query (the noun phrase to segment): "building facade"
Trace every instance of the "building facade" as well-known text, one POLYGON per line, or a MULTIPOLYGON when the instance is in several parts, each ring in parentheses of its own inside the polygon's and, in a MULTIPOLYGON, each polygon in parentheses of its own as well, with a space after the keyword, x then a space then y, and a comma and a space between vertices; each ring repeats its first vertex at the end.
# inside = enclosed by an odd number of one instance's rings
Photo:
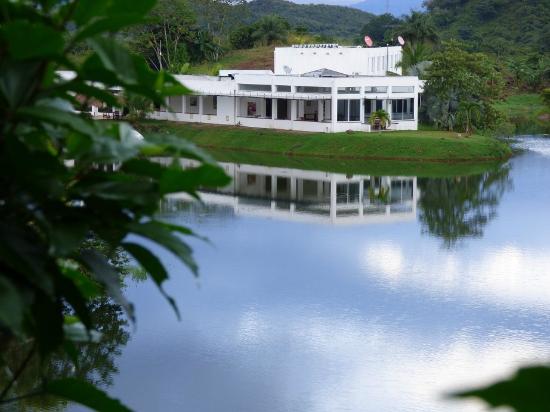
POLYGON ((417 77, 401 76, 398 66, 401 56, 401 47, 379 48, 350 48, 333 45, 310 45, 275 49, 275 71, 235 70, 223 70, 216 76, 176 75, 178 80, 193 91, 194 95, 169 97, 165 107, 157 108, 151 117, 157 119, 176 121, 315 132, 370 131, 369 117, 377 110, 384 109, 390 116, 389 130, 417 130, 419 94, 422 90, 422 83, 417 77))

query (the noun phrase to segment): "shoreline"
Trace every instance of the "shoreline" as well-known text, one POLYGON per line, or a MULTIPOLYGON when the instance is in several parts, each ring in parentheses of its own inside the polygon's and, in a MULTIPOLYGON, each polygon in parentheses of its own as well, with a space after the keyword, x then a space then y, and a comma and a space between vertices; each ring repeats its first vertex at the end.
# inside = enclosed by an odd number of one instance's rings
POLYGON ((309 134, 297 132, 276 131, 268 129, 257 129, 164 121, 143 121, 134 125, 143 134, 170 134, 184 138, 210 153, 219 161, 229 161, 237 163, 266 164, 276 167, 293 167, 304 164, 308 169, 317 168, 321 170, 346 170, 364 173, 373 170, 396 171, 396 174, 410 175, 447 176, 477 172, 509 159, 513 153, 508 144, 495 138, 475 135, 468 137, 457 137, 456 133, 432 131, 414 131, 369 133, 309 134))

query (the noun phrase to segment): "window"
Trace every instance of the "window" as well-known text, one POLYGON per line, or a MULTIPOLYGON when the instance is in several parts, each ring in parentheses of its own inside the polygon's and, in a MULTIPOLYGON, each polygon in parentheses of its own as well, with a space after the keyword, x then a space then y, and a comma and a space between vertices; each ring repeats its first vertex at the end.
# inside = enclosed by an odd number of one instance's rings
POLYGON ((392 119, 397 120, 414 120, 414 99, 394 99, 392 102, 392 119))
POLYGON ((239 90, 244 91, 254 91, 271 92, 271 85, 250 84, 239 84, 239 90))
POLYGON ((182 101, 182 97, 180 96, 170 96, 168 99, 168 106, 171 112, 176 113, 182 113, 183 107, 182 101))
POLYGON ((365 89, 365 93, 387 93, 388 89, 388 87, 386 86, 367 86, 365 89))
POLYGON ((198 107, 198 97, 196 96, 190 96, 189 101, 190 107, 198 107))
POLYGON ((291 86, 287 85, 277 85, 276 87, 276 91, 279 92, 291 92, 291 86))
POLYGON ((348 120, 348 100, 338 100, 337 115, 337 121, 341 121, 344 122, 348 120))
POLYGON ((355 100, 349 100, 349 121, 354 122, 356 121, 360 121, 360 100, 353 99, 355 100))
POLYGON ((393 86, 392 88, 392 92, 395 93, 414 93, 414 86, 393 86))
POLYGON ((297 89, 297 93, 313 93, 326 94, 330 94, 331 92, 331 88, 329 87, 324 87, 304 86, 298 86, 297 89))
POLYGON ((217 110, 217 96, 213 96, 213 109, 216 110, 217 110))
POLYGON ((360 92, 360 88, 358 87, 338 87, 338 94, 359 94, 360 92))
POLYGON ((360 100, 356 99, 350 100, 338 100, 337 117, 337 121, 346 122, 353 122, 360 121, 360 100))

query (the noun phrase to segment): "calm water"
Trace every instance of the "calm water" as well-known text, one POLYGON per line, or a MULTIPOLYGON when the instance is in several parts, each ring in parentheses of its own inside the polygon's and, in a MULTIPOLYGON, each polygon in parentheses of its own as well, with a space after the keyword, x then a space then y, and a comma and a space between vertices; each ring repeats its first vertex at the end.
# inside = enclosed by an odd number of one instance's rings
POLYGON ((166 287, 178 300, 183 316, 179 323, 154 286, 148 282, 129 285, 128 296, 136 303, 138 326, 114 362, 119 370, 109 391, 138 411, 317 411, 483 411, 477 402, 453 402, 444 398, 445 393, 505 376, 520 364, 550 361, 550 139, 524 138, 518 145, 527 150, 502 167, 479 176, 448 179, 363 177, 226 165, 228 171, 238 178, 232 186, 216 193, 206 193, 204 207, 175 198, 163 205, 163 218, 187 225, 211 239, 213 244, 192 242, 202 275, 197 281, 167 253, 158 252, 171 269, 173 279, 166 287))

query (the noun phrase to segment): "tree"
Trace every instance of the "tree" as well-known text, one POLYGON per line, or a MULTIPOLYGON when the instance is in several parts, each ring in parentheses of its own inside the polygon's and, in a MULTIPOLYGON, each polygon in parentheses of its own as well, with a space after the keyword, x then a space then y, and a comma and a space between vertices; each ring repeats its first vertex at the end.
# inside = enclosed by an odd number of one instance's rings
POLYGON ((473 130, 474 124, 478 123, 481 115, 481 107, 480 103, 473 101, 462 101, 459 105, 457 117, 461 122, 463 126, 464 130, 467 135, 471 135, 473 130))
POLYGON ((253 34, 253 38, 257 44, 264 45, 270 45, 276 43, 282 43, 286 41, 290 27, 289 23, 284 19, 275 15, 263 16, 254 26, 255 26, 253 34))
POLYGON ((417 44, 408 43, 403 47, 402 58, 398 65, 400 66, 405 74, 421 77, 423 77, 426 70, 430 64, 429 59, 430 53, 429 46, 425 43, 415 43, 417 44))
POLYGON ((146 58, 150 66, 156 70, 165 69, 174 73, 179 73, 182 66, 189 61, 187 46, 196 22, 194 14, 187 0, 159 0, 155 7, 149 13, 147 23, 137 25, 128 32, 128 40, 132 48, 146 58))
POLYGON ((364 44, 364 36, 368 35, 373 39, 375 46, 385 46, 387 42, 391 40, 394 29, 401 24, 401 20, 388 13, 373 17, 367 24, 362 27, 359 39, 360 44, 364 44))
POLYGON ((426 72, 425 105, 429 119, 440 127, 451 130, 461 102, 475 102, 480 105, 481 111, 478 122, 473 123, 478 129, 492 129, 498 121, 498 113, 494 107, 494 102, 502 95, 503 81, 501 73, 497 71, 495 63, 487 56, 481 53, 468 53, 458 42, 445 42, 441 49, 432 56, 432 63, 426 72))
POLYGON ((402 24, 398 26, 394 33, 395 36, 400 35, 404 37, 406 41, 415 45, 422 44, 434 44, 440 39, 437 33, 437 29, 430 15, 422 12, 413 11, 409 16, 406 16, 402 24))
POLYGON ((217 45, 224 44, 231 32, 231 28, 236 26, 246 18, 248 14, 248 8, 245 0, 193 0, 193 7, 198 17, 200 27, 210 34, 217 45))
POLYGON ((162 105, 168 96, 180 96, 188 90, 167 72, 152 72, 144 59, 132 54, 118 42, 115 33, 131 24, 143 24, 145 16, 156 3, 152 0, 113 1, 103 0, 60 0, 56 1, 2 2, 0 17, 0 349, 15 344, 31 346, 4 387, 0 388, 0 405, 46 392, 100 410, 127 411, 125 407, 89 383, 73 378, 50 380, 46 377, 28 394, 14 394, 14 383, 36 355, 42 360, 63 349, 78 363, 75 341, 90 339, 98 326, 93 317, 93 301, 106 297, 121 306, 130 320, 134 320, 133 305, 124 298, 121 280, 123 273, 116 266, 116 252, 131 255, 156 284, 177 313, 175 302, 162 288, 169 272, 142 240, 149 239, 172 253, 196 275, 198 269, 191 250, 182 237, 194 234, 189 229, 155 220, 155 213, 165 194, 184 192, 196 197, 199 186, 225 185, 230 180, 209 157, 185 141, 169 136, 135 139, 137 133, 128 123, 90 120, 74 111, 74 104, 92 99, 114 107, 122 104, 110 89, 145 97, 155 104, 162 105), (89 45, 90 53, 82 62, 74 63, 67 58, 69 51, 82 43, 89 45), (177 160, 180 155, 199 160, 198 167, 184 170, 177 160), (168 167, 148 159, 151 155, 175 157, 168 167), (72 73, 60 73, 59 69, 68 69, 72 73))
POLYGON ((546 106, 550 108, 550 88, 546 88, 542 91, 541 95, 543 100, 546 105, 546 106))
POLYGON ((238 50, 241 49, 251 49, 254 45, 254 37, 253 39, 254 26, 240 26, 231 32, 230 37, 230 43, 233 48, 238 50))
POLYGON ((386 128, 387 126, 390 122, 390 117, 388 113, 383 109, 379 109, 372 113, 369 119, 369 123, 371 126, 375 126, 378 122, 382 128, 386 128))

